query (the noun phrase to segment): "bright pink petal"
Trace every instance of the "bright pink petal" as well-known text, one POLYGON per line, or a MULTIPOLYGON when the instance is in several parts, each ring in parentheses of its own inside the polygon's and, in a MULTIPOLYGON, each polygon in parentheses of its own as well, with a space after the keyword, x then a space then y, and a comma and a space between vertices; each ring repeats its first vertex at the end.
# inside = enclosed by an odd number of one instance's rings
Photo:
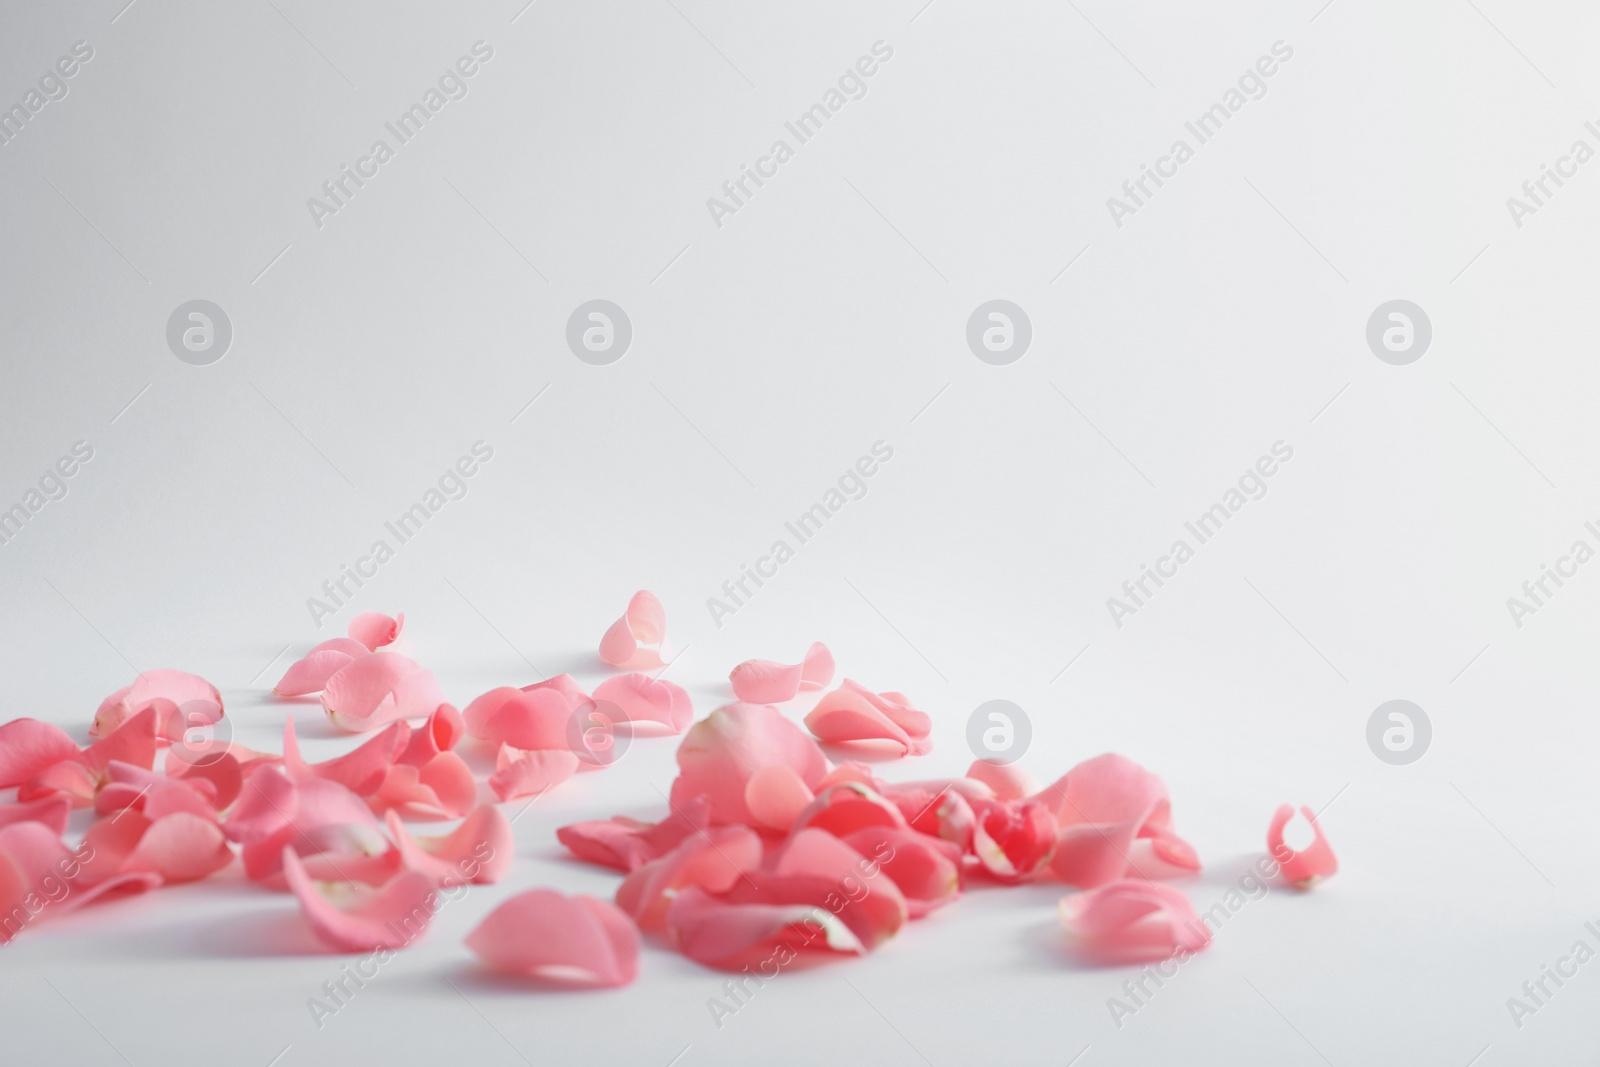
POLYGON ((600 657, 611 665, 624 668, 650 668, 662 665, 661 650, 665 629, 665 612, 658 599, 650 592, 641 590, 632 597, 625 613, 607 630, 600 643, 600 657))
POLYGON ((403 613, 392 618, 384 613, 372 611, 358 614, 351 621, 347 629, 348 636, 362 644, 368 650, 375 651, 392 643, 399 637, 403 629, 405 617, 403 613))
POLYGON ((1211 941, 1211 931, 1199 918, 1186 895, 1173 887, 1136 879, 1124 879, 1110 882, 1095 889, 1062 896, 1057 909, 1064 928, 1083 942, 1093 956, 1105 962, 1127 963, 1168 958, 1176 954, 1185 957, 1205 947, 1211 941))
POLYGON ((709 825, 710 802, 708 797, 701 796, 680 805, 675 804, 671 813, 658 823, 647 823, 620 816, 607 820, 583 822, 562 827, 557 830, 557 838, 579 858, 589 862, 629 872, 665 854, 686 838, 709 825))
POLYGON ((789 825, 796 831, 806 828, 821 830, 841 839, 865 828, 874 827, 897 830, 907 828, 908 823, 901 810, 892 802, 868 786, 852 782, 845 782, 824 789, 792 819, 789 825))
POLYGON ((296 782, 282 769, 268 764, 253 771, 237 804, 223 825, 228 839, 241 843, 246 875, 253 880, 275 885, 282 872, 281 856, 285 846, 295 849, 316 872, 332 871, 335 879, 383 882, 398 866, 399 856, 382 833, 378 821, 364 801, 339 783, 315 777, 296 782))
POLYGON ((1338 861, 1323 833, 1314 811, 1309 806, 1302 806, 1300 812, 1309 823, 1314 833, 1314 839, 1311 845, 1303 851, 1296 851, 1286 844, 1283 831, 1294 815, 1293 805, 1283 804, 1276 811, 1269 827, 1267 839, 1269 853, 1278 864, 1285 880, 1297 888, 1306 889, 1318 880, 1332 876, 1338 869, 1338 861))
POLYGON ((353 732, 372 730, 397 720, 430 716, 446 700, 432 673, 409 659, 394 653, 373 652, 348 664, 328 679, 322 694, 322 703, 331 721, 340 728, 353 732))
POLYGON ((42 915, 66 912, 113 892, 136 892, 155 887, 161 881, 158 875, 142 872, 129 872, 94 883, 88 878, 84 850, 70 851, 57 833, 41 822, 29 820, 0 827, 0 944, 6 943, 42 915))
POLYGON ((273 690, 276 695, 285 697, 305 695, 320 692, 333 674, 356 659, 365 656, 371 649, 353 638, 340 637, 328 640, 316 646, 288 668, 273 690))
POLYGON ((0 726, 0 789, 16 786, 33 778, 51 766, 64 760, 75 759, 79 753, 78 746, 65 731, 55 725, 31 718, 19 718, 0 726))
POLYGON ((422 935, 431 923, 437 900, 433 880, 420 872, 404 869, 374 893, 355 887, 341 887, 352 901, 341 909, 322 892, 292 848, 284 848, 281 860, 286 881, 300 904, 302 914, 321 941, 342 952, 362 952, 403 948, 422 935))
POLYGON ((580 762, 577 755, 567 749, 554 749, 523 751, 503 744, 497 755, 497 769, 489 780, 490 787, 502 801, 540 794, 571 777, 577 770, 580 762))
POLYGON ((535 889, 516 895, 495 908, 466 938, 466 945, 490 967, 498 971, 564 980, 577 976, 582 983, 616 987, 629 984, 637 977, 640 937, 631 920, 611 903, 582 895, 568 897, 549 889, 535 889))
POLYGON ((421 767, 442 753, 454 750, 465 733, 465 723, 461 712, 449 704, 441 704, 429 718, 424 726, 413 731, 409 745, 399 758, 400 763, 421 767))
POLYGON ((747 805, 745 791, 750 777, 763 767, 779 764, 789 766, 809 789, 816 789, 827 772, 827 761, 818 746, 779 711, 767 705, 736 703, 724 706, 691 727, 676 752, 680 773, 672 785, 671 802, 678 806, 702 794, 710 797, 713 822, 753 824, 754 818, 747 805))
POLYGON ((982 867, 997 880, 1008 883, 1018 883, 1033 879, 1047 864, 1056 846, 1058 828, 1055 818, 1044 804, 1032 801, 996 801, 979 803, 975 810, 972 850, 982 867))
POLYGON ((509 870, 514 858, 515 843, 509 822, 497 807, 484 805, 471 812, 453 831, 444 835, 413 838, 394 811, 388 814, 386 822, 398 849, 403 867, 426 874, 437 886, 448 887, 463 884, 487 884, 499 881, 509 870))
POLYGON ((220 720, 223 714, 223 703, 219 691, 203 678, 181 671, 166 669, 158 669, 141 672, 133 683, 108 696, 99 707, 89 733, 90 737, 104 737, 156 700, 164 700, 179 708, 194 701, 214 708, 214 717, 203 721, 212 722, 220 720))
POLYGON ((603 682, 594 690, 593 699, 604 711, 606 703, 619 710, 623 721, 659 723, 668 727, 675 733, 682 733, 693 719, 693 711, 688 693, 680 686, 640 673, 629 673, 613 677, 603 682))
POLYGON ((225 811, 237 798, 243 786, 244 768, 239 758, 232 750, 223 751, 213 759, 191 762, 181 757, 176 750, 169 750, 165 766, 165 774, 175 781, 186 781, 193 784, 203 780, 209 783, 214 805, 217 811, 225 811))
POLYGON ((762 842, 755 832, 743 826, 727 826, 690 836, 665 856, 648 863, 629 874, 617 891, 615 903, 644 930, 664 929, 668 909, 675 894, 686 886, 696 886, 717 894, 725 893, 748 871, 758 867, 762 858, 762 842))

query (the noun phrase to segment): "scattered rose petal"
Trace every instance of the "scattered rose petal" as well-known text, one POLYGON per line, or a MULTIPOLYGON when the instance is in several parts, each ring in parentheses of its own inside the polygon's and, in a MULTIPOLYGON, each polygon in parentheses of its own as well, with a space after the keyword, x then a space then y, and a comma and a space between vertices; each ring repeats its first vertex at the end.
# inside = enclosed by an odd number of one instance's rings
POLYGON ((1174 866, 1193 871, 1199 866, 1192 849, 1174 833, 1167 787, 1159 777, 1123 756, 1107 753, 1082 763, 1034 798, 1050 807, 1061 829, 1050 867, 1062 881, 1087 889, 1128 876, 1135 840, 1149 838, 1157 857, 1174 866))
POLYGON ((461 884, 489 884, 501 880, 509 870, 514 858, 515 843, 509 822, 497 807, 484 805, 471 812, 455 829, 444 835, 413 838, 395 813, 391 811, 386 818, 387 825, 401 855, 401 862, 404 867, 427 875, 436 885, 446 888, 461 884))
POLYGON ((0 789, 17 786, 35 777, 50 767, 62 761, 76 759, 80 748, 65 731, 53 724, 30 718, 19 718, 0 726, 0 789))
POLYGON ((786 832, 813 801, 815 796, 797 772, 788 764, 773 764, 756 770, 746 783, 745 802, 756 824, 768 829, 786 832))
POLYGON ((818 746, 779 711, 767 705, 736 703, 723 706, 690 727, 675 755, 681 772, 671 788, 671 802, 678 806, 699 795, 710 796, 712 822, 751 824, 754 818, 746 803, 745 790, 750 777, 759 769, 779 763, 791 767, 808 789, 815 789, 827 771, 827 761, 818 746))
POLYGON ((70 798, 62 794, 52 794, 31 802, 23 803, 0 804, 0 828, 17 822, 34 821, 47 826, 58 836, 63 835, 67 827, 72 806, 70 798))
POLYGON ((574 712, 590 699, 579 691, 582 701, 571 698, 563 687, 541 686, 523 689, 500 687, 490 690, 469 703, 463 713, 466 730, 473 737, 525 750, 570 749, 574 712))
POLYGON ((394 722, 359 747, 341 756, 316 764, 306 764, 300 756, 293 718, 285 718, 283 738, 283 767, 295 781, 316 777, 337 782, 358 796, 369 797, 376 793, 394 763, 410 742, 411 727, 403 721, 394 722))
POLYGON ((288 668, 273 690, 276 695, 283 697, 301 696, 321 692, 332 675, 356 659, 363 657, 372 650, 361 642, 349 637, 338 637, 323 642, 313 648, 288 668))
POLYGON ((1310 846, 1299 852, 1286 845, 1283 831, 1294 815, 1293 805, 1283 804, 1276 811, 1269 827, 1267 841, 1269 853, 1278 863, 1284 879, 1297 888, 1308 888, 1318 880, 1332 876, 1338 869, 1338 861, 1323 833, 1314 811, 1309 806, 1302 806, 1300 812, 1309 823, 1314 834, 1314 839, 1310 846))
POLYGON ((852 782, 846 782, 823 789, 790 823, 794 831, 809 828, 822 830, 842 839, 864 828, 873 827, 897 830, 907 828, 907 820, 895 804, 868 786, 852 782))
POLYGON ((661 654, 666 622, 664 609, 655 595, 642 589, 631 598, 626 611, 605 633, 600 643, 600 656, 606 663, 626 669, 661 667, 663 660, 661 654))
POLYGON ((462 713, 451 704, 441 704, 429 718, 424 726, 413 731, 408 746, 399 758, 398 763, 421 767, 440 754, 454 750, 465 733, 465 723, 462 713))
POLYGON ((671 813, 658 823, 649 823, 621 816, 607 820, 582 822, 557 829, 557 839, 582 860, 628 872, 665 854, 685 838, 710 825, 710 799, 702 795, 681 804, 674 804, 671 813))
POLYGON ((629 984, 637 977, 640 937, 632 921, 611 903, 582 895, 565 896, 551 889, 534 889, 510 898, 493 910, 466 938, 466 945, 493 970, 564 980, 577 976, 583 984, 615 987, 629 984))
POLYGON ((712 893, 725 893, 748 871, 760 865, 763 850, 760 838, 754 831, 742 826, 726 826, 688 837, 669 853, 640 867, 628 875, 616 892, 616 904, 644 930, 664 929, 668 909, 676 893, 687 886, 696 886, 712 893))
POLYGON ((361 732, 378 728, 397 720, 430 716, 446 700, 432 673, 409 659, 394 653, 373 652, 346 665, 329 678, 322 692, 322 702, 330 720, 339 728, 352 732, 361 732))
POLYGON ((760 704, 777 704, 793 699, 801 690, 823 688, 832 681, 835 665, 831 653, 822 642, 812 643, 801 664, 784 664, 769 660, 753 659, 737 665, 729 675, 735 696, 741 701, 760 704))
POLYGON ((642 673, 629 673, 613 677, 603 682, 594 690, 593 700, 602 706, 602 712, 608 711, 603 705, 608 704, 619 710, 623 721, 659 723, 668 727, 674 733, 682 733, 693 719, 693 711, 688 693, 681 687, 642 673))
POLYGON ((1032 801, 996 801, 980 802, 974 809, 973 841, 972 850, 982 866, 991 876, 1002 882, 1015 883, 1031 880, 1044 868, 1054 851, 1058 830, 1056 820, 1045 804, 1032 801))
POLYGON ((157 700, 165 700, 178 708, 195 701, 199 707, 209 706, 214 716, 190 724, 195 725, 214 723, 223 717, 223 703, 219 691, 203 678, 178 670, 159 669, 142 672, 131 684, 110 695, 101 703, 89 732, 91 738, 104 737, 157 700))
POLYGON ((1175 887, 1134 879, 1119 879, 1087 891, 1065 895, 1057 907, 1062 925, 1084 944, 1098 961, 1124 963, 1163 959, 1176 955, 1184 958, 1208 945, 1212 932, 1198 917, 1187 896, 1175 887))
POLYGON ((162 885, 203 879, 227 866, 235 856, 221 829, 213 818, 181 810, 155 818, 130 808, 114 818, 99 821, 89 828, 84 840, 83 883, 92 884, 126 875, 142 873, 155 876, 162 885))
POLYGON ((508 745, 502 745, 497 755, 497 769, 489 780, 489 785, 501 801, 505 801, 540 794, 571 777, 577 770, 580 762, 578 756, 568 749, 520 750, 508 745))
POLYGON ((280 858, 285 878, 308 924, 323 942, 342 952, 364 952, 405 947, 422 935, 431 923, 437 898, 432 878, 413 870, 402 870, 376 890, 350 885, 328 887, 350 901, 342 907, 334 903, 316 883, 293 848, 285 847, 280 858))
POLYGON ((395 810, 408 819, 452 819, 464 816, 477 800, 477 782, 466 762, 454 752, 442 752, 420 767, 400 763, 389 767, 382 784, 370 801, 375 810, 395 810))
POLYGON ((901 745, 906 755, 920 755, 931 751, 931 720, 926 714, 911 707, 905 695, 894 692, 875 693, 847 678, 841 687, 825 694, 804 720, 814 735, 827 743, 890 740, 901 745))
POLYGON ((883 873, 893 880, 906 901, 909 919, 919 918, 959 897, 961 890, 961 851, 953 844, 912 830, 878 826, 868 826, 847 835, 842 840, 864 857, 880 866, 883 873))
POLYGON ((393 643, 400 635, 404 627, 405 615, 401 613, 392 618, 384 613, 372 611, 358 614, 352 619, 347 628, 348 637, 357 641, 370 651, 374 651, 393 643))
POLYGON ((1040 788, 1036 778, 1015 763, 1001 764, 984 759, 974 760, 965 777, 981 782, 989 787, 997 799, 1004 801, 1020 800, 1038 793, 1040 788))

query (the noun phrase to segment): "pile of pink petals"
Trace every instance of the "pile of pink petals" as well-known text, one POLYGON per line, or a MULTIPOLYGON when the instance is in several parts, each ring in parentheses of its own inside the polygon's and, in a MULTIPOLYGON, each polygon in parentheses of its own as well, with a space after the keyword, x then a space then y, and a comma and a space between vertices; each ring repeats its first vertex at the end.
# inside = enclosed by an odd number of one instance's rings
MULTIPOLYGON (((612 901, 536 887, 504 900, 466 939, 487 967, 562 985, 609 988, 633 981, 645 941, 669 947, 710 968, 771 972, 800 956, 865 955, 913 921, 954 902, 970 878, 1008 885, 1050 879, 1075 889, 1059 902, 1061 924, 1091 952, 1108 960, 1190 954, 1209 944, 1210 932, 1174 880, 1199 870, 1197 854, 1177 833, 1167 788, 1158 776, 1115 753, 1083 761, 1042 790, 1019 767, 978 761, 960 778, 890 783, 850 756, 855 748, 894 758, 929 752, 932 720, 900 692, 876 692, 849 679, 819 696, 802 727, 774 706, 833 682, 833 655, 819 642, 796 665, 751 659, 729 675, 736 699, 697 721, 683 688, 641 672, 614 674, 588 693, 569 675, 486 691, 457 711, 428 670, 393 650, 404 620, 369 612, 292 664, 273 689, 281 698, 319 697, 336 728, 370 735, 339 757, 309 763, 286 716, 281 756, 194 734, 224 735, 222 696, 204 679, 176 670, 147 671, 99 705, 83 747, 58 726, 25 717, 0 726, 0 809, 0 944, 41 918, 99 900, 207 878, 232 866, 265 891, 291 894, 307 929, 336 952, 398 951, 425 934, 440 904, 461 886, 497 882, 511 870, 515 840, 497 803, 540 795, 578 773, 610 767, 632 737, 683 733, 667 810, 656 823, 622 817, 563 826, 556 836, 579 859, 623 873, 612 901), (478 745, 495 767, 481 783, 459 749, 478 745), (65 840, 72 811, 93 812, 76 848, 65 840), (454 821, 438 836, 413 836, 405 821, 454 821)), ((659 663, 666 616, 655 596, 640 591, 600 642, 602 659, 624 669, 659 663)), ((1267 845, 1284 883, 1302 889, 1336 872, 1337 862, 1309 808, 1313 844, 1297 852, 1282 839, 1295 810, 1285 804, 1272 819, 1267 845)))

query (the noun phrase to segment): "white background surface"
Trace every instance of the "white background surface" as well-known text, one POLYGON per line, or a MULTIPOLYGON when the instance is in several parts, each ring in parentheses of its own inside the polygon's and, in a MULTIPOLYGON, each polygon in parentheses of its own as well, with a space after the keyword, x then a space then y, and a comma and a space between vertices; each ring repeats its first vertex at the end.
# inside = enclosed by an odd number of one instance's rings
POLYGON ((239 742, 276 749, 286 710, 318 756, 342 750, 313 703, 275 704, 265 691, 292 658, 366 608, 408 613, 402 650, 436 670, 454 700, 565 670, 598 682, 597 640, 636 587, 659 593, 700 715, 727 699, 726 670, 750 655, 790 659, 823 638, 849 677, 909 693, 936 718, 933 755, 883 770, 896 779, 960 773, 969 711, 996 696, 1027 708, 1035 734, 1026 764, 1043 779, 1109 749, 1163 773, 1207 870, 1187 887, 1203 911, 1238 878, 1281 800, 1321 807, 1342 872, 1308 896, 1277 890, 1239 911, 1208 949, 1119 1030, 1105 1003, 1132 972, 1078 966, 1055 933, 1056 885, 972 890, 868 958, 783 974, 719 1030, 706 1008, 724 976, 648 946, 637 985, 605 994, 527 993, 480 976, 460 939, 498 900, 536 884, 608 896, 616 878, 565 859, 552 830, 574 819, 662 814, 676 740, 636 741, 621 766, 566 783, 520 817, 514 876, 472 892, 319 1031, 305 1003, 343 964, 303 933, 292 899, 223 876, 57 917, 0 951, 0 1026, 7 1062, 106 1064, 556 1063, 1081 1063, 1592 1063, 1600 963, 1588 965, 1518 1030, 1505 1004, 1600 919, 1593 832, 1600 563, 1586 567, 1518 629, 1505 602, 1600 518, 1594 282, 1600 162, 1592 162, 1518 229, 1504 202, 1598 120, 1595 13, 1580 4, 1447 0, 1201 4, 737 4, 705 1, 430 5, 140 1, 48 6, 10 1, 0 23, 0 101, 9 105, 79 39, 96 55, 0 155, 0 505, 10 506, 79 439, 95 457, 0 553, 0 645, 5 709, 85 730, 98 700, 146 667, 182 667, 221 686, 239 742), (342 211, 316 228, 305 202, 481 38, 494 58, 342 211), (748 605, 717 628, 704 604, 880 438, 895 457, 748 605), (1145 608, 1116 628, 1104 603, 1280 439, 1295 457, 1145 608), (479 439, 495 457, 334 619, 317 629, 306 604, 479 439), (716 227, 704 203, 881 39, 894 57, 735 217, 716 227), (1105 203, 1281 39, 1295 55, 1138 214, 1116 228, 1105 203), (1414 766, 1385 766, 1365 745, 1367 716, 1392 697, 1417 701, 1432 717, 1433 748, 1414 766), (565 348, 567 315, 593 297, 625 307, 635 338, 621 363, 592 368, 565 348), (983 365, 963 340, 968 313, 996 296, 1026 308, 1035 339, 1014 366, 983 365), (225 308, 235 339, 220 363, 189 367, 166 349, 167 316, 194 297, 225 308), (1426 308, 1435 339, 1419 363, 1389 367, 1366 348, 1368 314, 1394 297, 1426 308))

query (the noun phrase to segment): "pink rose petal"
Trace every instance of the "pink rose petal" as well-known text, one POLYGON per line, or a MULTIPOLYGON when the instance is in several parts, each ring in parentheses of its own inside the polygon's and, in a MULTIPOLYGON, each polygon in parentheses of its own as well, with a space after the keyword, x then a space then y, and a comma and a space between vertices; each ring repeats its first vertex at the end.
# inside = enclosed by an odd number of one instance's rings
POLYGON ((466 945, 492 969, 509 973, 541 976, 556 980, 576 979, 583 984, 615 987, 627 985, 637 977, 640 939, 637 929, 624 913, 608 902, 581 895, 565 896, 551 889, 534 889, 510 898, 493 910, 466 938, 466 945))
POLYGON ((616 901, 619 908, 632 917, 642 930, 660 930, 664 928, 668 909, 675 894, 684 887, 696 886, 717 894, 725 893, 748 871, 760 865, 763 850, 760 837, 753 831, 740 825, 717 828, 688 837, 669 853, 631 872, 617 890, 616 901))
POLYGON ((966 777, 989 786, 997 799, 1004 801, 1020 800, 1038 793, 1040 788, 1036 778, 1015 763, 1002 764, 983 759, 975 760, 967 772, 966 777))
POLYGON ((868 826, 847 835, 842 840, 864 857, 880 865, 883 873, 892 879, 906 900, 909 918, 919 918, 959 897, 961 890, 961 852, 954 844, 908 829, 898 829, 881 826, 868 826))
POLYGON ((625 614, 607 630, 600 643, 600 656, 606 663, 626 669, 650 668, 662 666, 661 646, 663 642, 666 623, 664 609, 653 593, 641 590, 632 596, 625 614))
POLYGON ((374 611, 361 613, 355 616, 348 625, 347 633, 350 638, 359 642, 368 650, 375 651, 392 643, 400 636, 404 626, 405 617, 403 612, 392 618, 384 613, 374 611))
POLYGON ((0 828, 17 822, 34 821, 43 824, 59 836, 65 833, 72 807, 70 797, 57 793, 26 803, 0 804, 0 828))
POLYGON ((1009 801, 996 800, 975 804, 972 851, 986 872, 996 880, 1007 883, 1018 883, 1030 880, 1044 869, 1054 852, 1058 831, 1056 820, 1046 805, 1035 801, 1009 801))
POLYGON ((353 733, 379 728, 397 720, 430 716, 446 700, 432 673, 409 659, 394 653, 373 652, 346 665, 329 678, 322 692, 322 703, 331 721, 339 728, 353 733))
POLYGON ((745 790, 750 777, 762 768, 778 764, 789 766, 809 789, 815 789, 827 771, 827 762, 819 747, 794 724, 771 706, 739 703, 723 706, 690 727, 676 753, 680 772, 671 789, 671 803, 679 806, 702 794, 710 797, 712 822, 753 824, 754 818, 747 805, 745 790))
POLYGON ((421 767, 399 764, 389 767, 382 784, 370 801, 375 810, 394 810, 406 817, 416 819, 452 819, 464 816, 477 800, 477 782, 466 762, 454 752, 442 752, 421 767))
POLYGON ((65 731, 55 725, 31 718, 19 718, 0 726, 0 789, 17 786, 35 777, 50 767, 65 760, 76 759, 80 748, 65 731))
POLYGON ((342 952, 364 952, 405 947, 422 935, 431 923, 436 906, 437 896, 432 878, 416 871, 403 870, 375 891, 350 886, 341 887, 352 900, 344 907, 337 906, 317 885, 293 848, 284 848, 281 859, 285 878, 308 924, 323 942, 342 952))
POLYGON ((831 653, 822 642, 812 643, 801 664, 784 664, 769 660, 753 659, 737 665, 730 674, 730 680, 735 696, 741 701, 760 704, 778 704, 792 699, 803 689, 823 688, 832 680, 836 666, 831 653))
POLYGON ((571 749, 574 712, 584 704, 570 699, 560 687, 523 688, 501 687, 490 690, 469 703, 463 713, 466 730, 473 737, 525 750, 571 749))
POLYGON ((1286 844, 1283 831, 1294 815, 1293 805, 1283 804, 1276 811, 1269 827, 1267 839, 1269 853, 1279 865, 1283 876, 1292 886, 1302 889, 1308 888, 1318 880, 1332 876, 1338 869, 1338 861, 1323 833, 1314 811, 1309 806, 1301 806, 1300 813, 1309 823, 1315 836, 1312 844, 1303 851, 1296 851, 1286 844))
POLYGON ((608 820, 581 822, 557 829, 558 840, 582 860, 628 872, 665 854, 687 837, 708 826, 710 819, 710 800, 703 796, 673 807, 672 813, 658 823, 648 823, 620 816, 608 820))
POLYGON ((288 668, 273 690, 276 695, 286 697, 306 695, 320 692, 331 676, 351 662, 366 655, 371 649, 359 641, 347 636, 328 640, 316 646, 288 668))
POLYGON ((746 782, 745 803, 757 825, 786 833, 814 799, 814 794, 797 772, 788 764, 775 764, 757 769, 746 782))
POLYGON ((193 702, 212 707, 214 717, 205 717, 191 725, 214 723, 223 717, 223 701, 217 689, 203 678, 181 671, 166 669, 143 671, 133 683, 108 696, 99 707, 89 732, 91 738, 106 736, 156 700, 166 700, 177 708, 193 702))
POLYGON ((1207 946, 1211 939, 1211 931, 1198 917, 1186 894, 1170 886, 1134 879, 1120 879, 1091 890, 1062 896, 1058 906, 1061 923, 1100 962, 1125 963, 1164 959, 1176 955, 1183 958, 1207 946))
POLYGON ((104 819, 92 825, 85 836, 83 883, 92 884, 130 874, 154 875, 162 885, 200 880, 226 867, 235 857, 215 819, 182 810, 157 818, 129 809, 113 819, 104 819))
POLYGON ((906 755, 920 755, 931 751, 931 719, 924 713, 912 708, 903 694, 891 692, 875 693, 846 678, 840 688, 825 694, 805 719, 806 726, 821 740, 832 743, 885 740, 901 744, 906 755))
POLYGON ((497 755, 497 769, 489 780, 490 787, 502 802, 542 793, 568 779, 577 771, 580 762, 578 756, 568 749, 520 750, 508 745, 502 745, 497 755))
POLYGON ((1123 756, 1107 753, 1080 764, 1034 798, 1049 807, 1061 828, 1051 866, 1057 877, 1070 884, 1087 889, 1128 876, 1131 866, 1134 841, 1149 838, 1159 858, 1188 870, 1199 869, 1193 850, 1174 833, 1167 788, 1160 778, 1123 756))
POLYGON ((613 677, 603 682, 594 690, 593 699, 605 711, 608 704, 621 712, 621 721, 658 723, 668 727, 674 733, 682 733, 693 719, 693 711, 688 693, 682 687, 641 673, 629 673, 613 677))
POLYGON ((450 887, 461 884, 489 884, 501 880, 509 870, 514 859, 515 843, 509 822, 497 807, 484 805, 471 812, 455 829, 444 835, 413 838, 395 813, 391 812, 386 817, 387 825, 400 853, 402 866, 428 876, 437 886, 450 887))
POLYGON ((451 704, 441 704, 429 718, 424 726, 412 732, 410 743, 399 758, 400 763, 419 767, 423 766, 442 753, 453 751, 465 733, 465 723, 462 713, 451 704))
POLYGON ((341 756, 315 764, 306 764, 300 756, 293 719, 285 718, 283 741, 283 767, 296 782, 315 777, 337 782, 358 796, 371 797, 376 793, 394 763, 410 742, 411 727, 403 721, 394 722, 359 747, 341 756))

